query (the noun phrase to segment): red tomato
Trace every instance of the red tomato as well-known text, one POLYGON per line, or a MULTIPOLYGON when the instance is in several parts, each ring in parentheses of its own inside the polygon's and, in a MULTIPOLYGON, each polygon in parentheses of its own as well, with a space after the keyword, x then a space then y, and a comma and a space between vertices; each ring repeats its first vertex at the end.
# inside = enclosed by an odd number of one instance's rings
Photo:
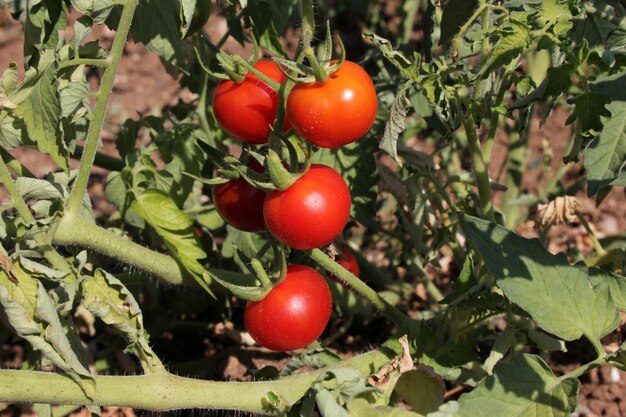
POLYGON ((370 128, 375 120, 378 104, 376 92, 372 81, 366 71, 357 64, 346 60, 339 69, 335 72, 323 83, 311 83, 297 84, 291 91, 287 99, 286 110, 289 121, 298 135, 317 146, 325 148, 336 148, 353 142, 361 138, 370 128))
MULTIPOLYGON (((213 201, 218 212, 223 219, 232 226, 240 230, 251 232, 259 232, 265 229, 263 214, 263 203, 266 195, 265 191, 254 187, 242 178, 238 178, 225 183, 214 186, 212 191, 213 201)), ((263 172, 263 167, 253 159, 247 166, 258 172, 263 172)))
MULTIPOLYGON (((352 253, 350 249, 344 249, 340 255, 334 260, 354 275, 358 277, 360 272, 359 266, 356 259, 352 253)), ((346 283, 334 275, 329 273, 329 278, 347 287, 346 283)))
POLYGON ((332 305, 332 298, 329 288, 322 276, 312 268, 301 265, 290 265, 287 270, 287 274, 284 280, 270 291, 268 295, 260 301, 249 301, 245 307, 244 318, 245 326, 254 340, 261 345, 271 350, 278 351, 287 351, 305 347, 319 337, 329 321, 332 305))
MULTIPOLYGON (((270 87, 249 71, 244 80, 239 84, 229 80, 221 82, 216 88, 212 100, 214 114, 221 127, 230 135, 236 139, 249 144, 260 144, 267 143, 276 115, 279 100, 277 92, 270 87)), ((265 60, 260 60, 253 67, 273 80, 283 83, 286 78, 273 61, 265 60)), ((290 127, 285 122, 285 132, 290 127)))
POLYGON ((268 193, 263 206, 263 211, 267 229, 280 241, 295 249, 307 250, 319 247, 327 244, 334 240, 342 231, 348 219, 351 206, 351 199, 349 190, 342 177, 334 170, 327 166, 319 164, 313 164, 306 173, 287 189, 282 191, 276 190, 268 193))

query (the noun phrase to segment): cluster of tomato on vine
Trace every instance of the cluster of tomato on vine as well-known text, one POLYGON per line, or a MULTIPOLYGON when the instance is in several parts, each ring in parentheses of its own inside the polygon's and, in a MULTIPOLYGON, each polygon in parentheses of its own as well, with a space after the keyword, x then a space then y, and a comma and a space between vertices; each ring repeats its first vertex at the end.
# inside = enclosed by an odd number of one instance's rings
MULTIPOLYGON (((337 148, 357 141, 366 134, 374 122, 378 108, 378 100, 372 79, 360 65, 346 60, 323 62, 324 77, 298 79, 286 93, 282 88, 289 75, 286 68, 271 60, 263 59, 249 65, 245 75, 221 81, 213 93, 212 106, 215 117, 221 127, 228 135, 244 144, 262 146, 267 145, 272 134, 286 134, 292 129, 298 137, 320 148, 337 148), (284 105, 284 119, 281 132, 274 132, 280 105, 284 105), (286 94, 286 103, 282 103, 279 92, 286 94)), ((351 194, 342 176, 331 167, 321 164, 308 164, 295 180, 281 183, 272 177, 276 189, 267 191, 254 185, 244 176, 213 186, 212 195, 216 210, 225 221, 233 227, 246 232, 268 231, 276 240, 294 249, 309 250, 330 244, 339 236, 347 223, 351 208, 351 194)), ((282 351, 303 348, 318 338, 327 325, 332 310, 332 297, 326 281, 315 269, 302 265, 289 265, 283 280, 276 285, 260 300, 247 302, 244 317, 245 325, 254 340, 268 349, 282 351)), ((262 175, 266 169, 272 170, 270 156, 266 156, 264 166, 256 158, 248 158, 247 169, 262 175)), ((358 275, 358 264, 347 250, 338 262, 352 272, 358 275)), ((281 170, 287 164, 278 160, 281 170)))

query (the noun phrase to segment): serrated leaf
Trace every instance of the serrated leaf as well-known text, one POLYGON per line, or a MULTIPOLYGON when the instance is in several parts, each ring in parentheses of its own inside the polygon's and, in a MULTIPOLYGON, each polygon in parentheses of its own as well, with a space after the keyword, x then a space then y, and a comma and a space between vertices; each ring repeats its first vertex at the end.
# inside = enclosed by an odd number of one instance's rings
POLYGON ((478 6, 478 0, 449 0, 444 9, 441 20, 441 33, 439 43, 441 45, 446 43, 456 36, 461 28, 469 19, 477 8, 478 6))
POLYGON ((566 124, 570 124, 577 120, 580 124, 581 134, 584 136, 594 136, 603 129, 602 117, 610 117, 611 114, 607 107, 610 102, 610 98, 604 95, 591 92, 586 92, 567 101, 574 106, 574 110, 570 116, 566 121, 566 124))
POLYGON ((585 167, 588 173, 588 196, 594 196, 601 188, 610 184, 618 178, 626 160, 626 97, 623 92, 626 87, 622 74, 614 77, 600 79, 591 86, 592 90, 609 97, 612 101, 606 108, 610 115, 601 119, 602 129, 584 151, 585 167))
POLYGON ((5 70, 0 78, 0 111, 4 108, 11 109, 16 109, 16 104, 10 99, 17 86, 18 79, 17 66, 15 62, 9 64, 9 67, 5 70))
POLYGON ((58 281, 68 275, 68 273, 50 268, 50 267, 29 259, 23 256, 20 256, 20 264, 24 270, 30 274, 31 276, 58 281))
POLYGON ((131 27, 131 34, 135 40, 144 44, 149 51, 158 53, 162 58, 180 69, 184 68, 185 64, 185 46, 181 38, 179 18, 180 14, 180 4, 176 1, 146 0, 140 0, 133 19, 133 23, 131 27))
POLYGON ((400 136, 403 132, 405 128, 405 122, 408 110, 413 106, 407 95, 407 91, 408 85, 405 85, 399 92, 393 101, 392 106, 388 114, 386 123, 384 133, 379 146, 381 150, 382 150, 392 157, 397 164, 402 165, 402 161, 398 158, 397 149, 397 143, 400 136))
POLYGON ((32 198, 42 200, 55 199, 59 199, 63 198, 63 189, 58 185, 53 184, 49 181, 40 179, 23 177, 18 177, 15 181, 16 186, 21 196, 25 199, 30 199, 32 198))
POLYGON ((87 362, 77 332, 64 318, 60 317, 53 302, 42 284, 23 270, 19 262, 15 262, 13 266, 19 283, 13 282, 4 271, 0 269, 0 301, 9 322, 19 336, 28 341, 34 349, 39 351, 56 366, 66 372, 73 380, 79 384, 87 396, 92 399, 95 394, 95 382, 87 367, 87 362))
POLYGON ((486 61, 480 71, 478 77, 482 78, 500 67, 507 65, 514 59, 518 57, 530 42, 530 27, 526 24, 520 21, 510 20, 507 24, 502 27, 499 32, 499 38, 490 52, 486 61))
POLYGON ((538 356, 526 354, 518 354, 513 361, 499 363, 494 371, 494 375, 486 378, 470 393, 462 395, 458 401, 459 408, 458 417, 482 417, 487 416, 510 417, 570 417, 576 408, 578 395, 579 381, 573 378, 562 380, 554 376, 547 364, 538 356))
POLYGON ((115 5, 120 4, 121 0, 71 0, 72 6, 81 13, 91 17, 98 24, 104 23, 104 22, 115 5))
POLYGON ((394 49, 390 41, 375 34, 376 33, 367 32, 362 35, 364 39, 366 39, 373 43, 381 52, 385 58, 399 70, 409 77, 411 77, 419 65, 419 62, 412 62, 404 56, 404 54, 394 49))
POLYGON ((526 239, 494 223, 488 222, 472 216, 463 215, 463 228, 469 238, 474 244, 483 258, 488 269, 507 298, 530 314, 543 329, 565 340, 574 340, 583 336, 598 340, 613 330, 619 324, 619 317, 616 308, 607 291, 599 287, 594 289, 589 279, 589 271, 582 265, 570 266, 564 254, 552 255, 542 245, 538 239, 526 239), (585 303, 572 303, 571 300, 585 300, 585 303))
POLYGON ((24 24, 24 57, 27 65, 36 65, 40 54, 50 51, 58 45, 59 41, 59 33, 65 29, 67 24, 66 8, 64 2, 58 1, 34 1, 28 3, 26 17, 24 24))
POLYGON ((22 145, 23 136, 24 136, 25 127, 22 119, 16 118, 9 112, 0 110, 0 147, 7 149, 12 149, 22 145))
POLYGON ((204 269, 199 260, 207 257, 193 228, 194 219, 178 207, 170 196, 165 192, 154 189, 149 189, 139 193, 135 193, 135 199, 131 204, 132 209, 147 222, 163 240, 168 249, 172 254, 182 265, 189 274, 208 292, 212 294, 204 279, 204 269))
POLYGON ((62 139, 60 127, 62 113, 56 78, 56 69, 54 65, 48 65, 30 90, 27 97, 16 107, 16 112, 23 117, 29 139, 35 142, 39 151, 48 154, 57 165, 67 172, 69 168, 68 160, 69 153, 65 144, 62 139))
POLYGON ((143 325, 143 317, 139 305, 132 294, 121 281, 101 269, 97 269, 92 277, 85 278, 81 284, 83 306, 102 321, 118 330, 128 342, 128 349, 140 359, 145 369, 161 368, 162 364, 149 345, 149 337, 143 325))

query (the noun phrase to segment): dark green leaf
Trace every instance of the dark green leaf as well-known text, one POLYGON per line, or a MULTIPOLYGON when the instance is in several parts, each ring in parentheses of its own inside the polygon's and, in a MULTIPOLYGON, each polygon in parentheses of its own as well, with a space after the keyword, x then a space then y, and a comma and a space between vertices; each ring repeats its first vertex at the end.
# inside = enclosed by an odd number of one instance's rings
POLYGON ((450 0, 445 6, 441 20, 441 34, 439 44, 445 44, 458 34, 460 29, 469 19, 477 8, 478 6, 478 0, 450 0))
POLYGON ((519 57, 523 50, 527 47, 530 42, 530 27, 526 24, 519 21, 511 20, 499 30, 499 38, 495 43, 493 49, 491 50, 485 63, 481 68, 478 76, 482 78, 486 76, 498 68, 506 65, 515 59, 519 57))
POLYGON ((567 101, 575 106, 574 110, 565 123, 570 124, 577 120, 580 124, 581 134, 587 137, 594 136, 601 131, 603 126, 602 117, 610 117, 611 114, 607 107, 610 102, 610 98, 604 95, 591 92, 586 92, 567 101))
POLYGON ((487 416, 510 417, 570 417, 576 408, 577 402, 579 383, 577 379, 569 379, 561 380, 555 377, 549 367, 540 357, 526 354, 518 354, 514 360, 509 362, 502 362, 495 368, 494 375, 488 377, 478 385, 472 392, 462 395, 458 402, 459 408, 458 417, 482 417, 487 416))
POLYGON ((594 288, 589 281, 589 273, 585 267, 579 265, 571 266, 564 255, 551 255, 537 239, 526 239, 498 225, 467 215, 463 215, 463 227, 468 237, 474 244, 483 258, 487 267, 496 280, 497 285, 502 289, 506 297, 529 313, 543 329, 565 340, 575 340, 583 335, 594 340, 598 340, 613 330, 619 324, 619 316, 614 304, 606 291, 599 287, 594 288), (585 303, 572 303, 571 300, 585 300, 585 303))

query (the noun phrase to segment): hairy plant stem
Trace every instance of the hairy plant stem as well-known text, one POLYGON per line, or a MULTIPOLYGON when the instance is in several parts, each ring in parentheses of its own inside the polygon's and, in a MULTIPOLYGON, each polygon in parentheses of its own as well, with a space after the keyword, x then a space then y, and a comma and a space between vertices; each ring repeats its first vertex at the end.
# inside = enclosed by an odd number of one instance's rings
POLYGON ((266 414, 272 411, 269 405, 268 393, 273 392, 280 398, 280 403, 274 406, 283 411, 301 398, 319 376, 331 369, 339 367, 353 367, 365 376, 378 369, 396 354, 391 349, 378 349, 341 362, 333 366, 273 381, 255 382, 224 382, 201 380, 181 377, 170 374, 159 374, 136 376, 95 376, 96 392, 93 399, 87 398, 79 385, 67 376, 60 374, 18 370, 0 370, 0 402, 30 402, 58 404, 96 405, 100 406, 119 405, 154 411, 163 411, 194 408, 239 410, 253 413, 266 414))
POLYGON ((328 74, 324 70, 318 60, 311 44, 314 37, 315 30, 315 26, 313 2, 312 0, 301 0, 302 28, 302 32, 303 54, 306 56, 318 82, 323 82, 328 78, 328 74))
POLYGON ((481 210, 484 217, 488 220, 495 221, 493 206, 491 199, 491 195, 490 184, 487 166, 483 158, 481 147, 477 133, 477 129, 472 114, 468 114, 463 123, 467 137, 468 145, 470 152, 473 170, 476 177, 476 181, 478 189, 481 210))
POLYGON ((138 0, 125 0, 116 34, 110 52, 107 58, 108 64, 105 68, 92 118, 87 135, 85 147, 78 174, 71 192, 68 202, 66 213, 79 213, 87 186, 97 150, 98 144, 104 121, 109 100, 111 95, 116 74, 119 66, 138 0))
POLYGON ((343 281, 358 293, 369 301, 390 319, 400 326, 410 320, 408 317, 384 299, 371 288, 357 277, 351 273, 338 263, 333 260, 319 249, 313 249, 310 253, 311 258, 326 270, 343 281))
MULTIPOLYGON (((0 183, 4 186, 12 201, 14 207, 26 224, 33 224, 36 220, 19 192, 1 155, 0 156, 0 183)), ((60 271, 68 273, 68 277, 73 277, 71 274, 72 268, 62 256, 55 251, 44 231, 39 231, 34 234, 33 238, 42 251, 45 258, 54 268, 60 271)))
POLYGON ((577 217, 587 232, 589 237, 591 240, 597 255, 601 257, 607 253, 591 228, 589 223, 582 213, 578 210, 576 210, 575 213, 577 217))

